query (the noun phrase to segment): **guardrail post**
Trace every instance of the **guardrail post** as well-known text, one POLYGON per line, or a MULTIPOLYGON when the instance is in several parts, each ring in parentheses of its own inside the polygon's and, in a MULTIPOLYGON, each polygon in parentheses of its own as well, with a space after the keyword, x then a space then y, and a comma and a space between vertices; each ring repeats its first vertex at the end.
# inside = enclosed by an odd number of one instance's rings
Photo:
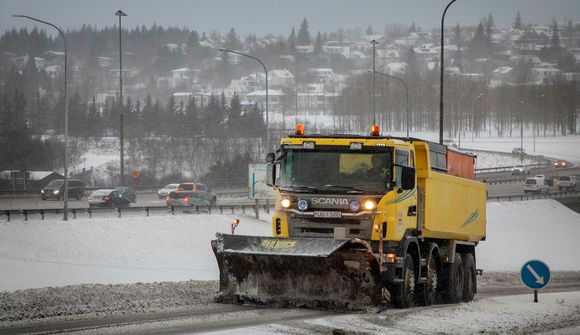
POLYGON ((10 211, 8 210, 5 211, 7 218, 7 222, 10 222, 10 211))
POLYGON ((223 214, 223 206, 221 205, 219 206, 220 212, 220 214, 223 214))
POLYGON ((508 201, 511 202, 512 200, 512 196, 510 196, 512 195, 508 196, 508 201))
POLYGON ((234 211, 234 205, 232 205, 231 208, 231 214, 235 214, 234 211))
POLYGON ((27 210, 23 210, 24 218, 25 218, 24 221, 28 221, 28 214, 27 210))
POLYGON ((44 220, 45 219, 44 210, 41 210, 41 220, 44 220))
POLYGON ((255 215, 256 219, 260 220, 259 219, 259 203, 258 199, 255 199, 255 215))
POLYGON ((72 209, 73 217, 73 219, 77 219, 76 213, 76 209, 72 209))
POLYGON ((208 214, 212 214, 211 213, 212 206, 210 206, 212 205, 208 206, 208 214))
POLYGON ((145 208, 146 212, 146 216, 149 217, 150 211, 149 207, 147 207, 145 208))
POLYGON ((89 218, 92 218, 92 210, 90 207, 88 210, 89 218))
POLYGON ((269 204, 269 198, 267 198, 266 201, 266 205, 264 206, 266 206, 265 210, 266 208, 266 213, 268 214, 270 213, 269 208, 270 207, 269 204))
POLYGON ((117 208, 118 216, 118 218, 121 218, 122 217, 121 213, 121 209, 119 208, 117 208))
POLYGON ((246 205, 242 205, 242 211, 244 215, 246 213, 245 206, 246 205))
POLYGON ((174 215, 175 215, 175 210, 174 206, 171 206, 171 214, 174 215))

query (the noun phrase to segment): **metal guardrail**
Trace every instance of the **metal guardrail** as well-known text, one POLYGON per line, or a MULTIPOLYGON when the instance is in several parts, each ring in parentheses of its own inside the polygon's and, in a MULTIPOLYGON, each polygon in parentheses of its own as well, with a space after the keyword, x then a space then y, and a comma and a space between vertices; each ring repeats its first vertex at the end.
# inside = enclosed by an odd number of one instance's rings
MULTIPOLYGON (((496 167, 484 168, 475 169, 475 171, 476 175, 485 174, 485 173, 504 172, 509 172, 512 170, 513 166, 504 166, 500 167, 496 167)), ((539 163, 537 164, 532 164, 526 165, 531 169, 535 169, 544 168, 548 166, 550 164, 546 163, 539 163)))
POLYGON ((572 191, 563 191, 544 193, 532 193, 516 195, 498 196, 487 197, 488 202, 491 201, 499 202, 504 201, 523 201, 544 199, 561 198, 572 197, 576 197, 580 196, 580 190, 574 190, 572 191))
MULTIPOLYGON (((69 209, 69 217, 76 219, 80 214, 92 219, 94 214, 115 213, 118 218, 123 217, 123 214, 134 213, 143 213, 146 217, 155 212, 165 212, 174 215, 180 212, 186 213, 207 214, 239 214, 254 213, 259 219, 259 211, 262 210, 268 214, 274 205, 274 201, 266 200, 264 201, 258 201, 254 204, 236 204, 208 206, 179 207, 169 206, 146 206, 122 208, 75 208, 69 209)), ((45 220, 45 217, 49 214, 57 215, 62 214, 64 210, 61 208, 45 209, 10 209, 0 210, 0 217, 4 217, 7 222, 11 221, 14 216, 23 217, 24 221, 28 221, 31 216, 39 216, 41 220, 45 220)))

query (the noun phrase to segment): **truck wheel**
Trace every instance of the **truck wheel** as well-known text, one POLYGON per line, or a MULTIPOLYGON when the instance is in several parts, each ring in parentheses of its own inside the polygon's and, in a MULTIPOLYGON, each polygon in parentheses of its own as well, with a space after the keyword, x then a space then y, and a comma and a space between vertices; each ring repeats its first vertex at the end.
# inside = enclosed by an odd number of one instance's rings
POLYGON ((463 296, 464 273, 463 268, 463 264, 461 256, 459 253, 456 253, 454 257, 454 263, 446 265, 441 277, 442 287, 441 298, 442 302, 449 303, 456 303, 460 302, 463 296))
POLYGON ((477 280, 476 282, 476 277, 475 260, 473 254, 469 253, 465 253, 467 254, 463 254, 463 265, 464 273, 463 296, 463 301, 468 302, 472 301, 474 297, 476 290, 477 280))
POLYGON ((427 268, 426 277, 426 283, 422 285, 418 292, 418 304, 425 306, 429 306, 435 303, 436 297, 439 289, 438 286, 438 273, 436 263, 434 257, 436 255, 432 255, 427 268))
POLYGON ((404 261, 403 275, 402 276, 403 282, 400 284, 395 286, 393 297, 393 303, 395 307, 400 308, 406 308, 413 307, 415 298, 415 286, 416 280, 413 259, 410 254, 406 254, 404 261))

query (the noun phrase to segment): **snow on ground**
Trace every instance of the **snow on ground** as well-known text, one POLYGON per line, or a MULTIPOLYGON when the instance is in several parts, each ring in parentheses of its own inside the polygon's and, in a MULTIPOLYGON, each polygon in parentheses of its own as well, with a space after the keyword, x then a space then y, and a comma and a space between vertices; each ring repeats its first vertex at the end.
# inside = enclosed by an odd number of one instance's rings
MULTIPOLYGON (((0 268, 3 274, 0 278, 0 290, 11 290, 90 283, 112 284, 121 283, 199 280, 217 280, 219 272, 209 243, 214 237, 216 232, 229 232, 233 215, 184 215, 171 216, 79 219, 67 221, 54 220, 19 222, 6 222, 0 225, 0 268)), ((580 233, 580 215, 553 200, 536 200, 532 201, 488 203, 487 240, 482 242, 478 248, 478 267, 490 271, 518 271, 525 260, 535 258, 542 259, 554 270, 580 270, 580 244, 576 242, 580 233)), ((267 215, 262 215, 263 222, 246 216, 241 216, 241 223, 235 233, 244 235, 271 235, 271 229, 267 215)))
MULTIPOLYGON (((4 223, 0 227, 0 268, 3 274, 0 278, 0 290, 10 290, 90 283, 112 284, 121 283, 218 279, 219 272, 210 244, 216 232, 229 232, 234 215, 191 215, 97 219, 80 219, 67 221, 55 220, 4 223)), ((270 224, 247 217, 242 217, 236 233, 248 235, 266 235, 271 233, 270 224)))
MULTIPOLYGON (((477 156, 475 169, 479 169, 484 168, 512 166, 516 165, 521 164, 520 159, 514 156, 507 156, 503 154, 476 151, 472 152, 477 156)), ((537 163, 536 161, 529 159, 524 159, 523 164, 529 165, 537 163)))
POLYGON ((530 259, 540 259, 544 261, 554 270, 580 270, 580 245, 577 241, 577 236, 580 236, 580 215, 554 200, 534 200, 530 201, 506 202, 487 202, 487 236, 486 241, 481 242, 477 249, 477 266, 486 270, 499 271, 518 271, 523 263, 530 259))

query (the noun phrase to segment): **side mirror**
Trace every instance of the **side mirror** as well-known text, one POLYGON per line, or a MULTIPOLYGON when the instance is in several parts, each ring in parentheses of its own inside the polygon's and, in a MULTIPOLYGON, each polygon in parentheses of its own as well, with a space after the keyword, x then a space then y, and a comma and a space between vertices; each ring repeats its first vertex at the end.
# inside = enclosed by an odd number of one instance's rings
POLYGON ((271 187, 273 187, 275 184, 276 175, 275 174, 276 165, 271 163, 268 163, 267 165, 266 176, 266 184, 271 187))
POLYGON ((267 163, 271 163, 274 162, 275 158, 275 154, 273 153, 268 153, 266 156, 266 161, 267 163))
POLYGON ((415 168, 405 166, 400 168, 402 168, 402 175, 401 188, 405 190, 415 189, 415 168))

